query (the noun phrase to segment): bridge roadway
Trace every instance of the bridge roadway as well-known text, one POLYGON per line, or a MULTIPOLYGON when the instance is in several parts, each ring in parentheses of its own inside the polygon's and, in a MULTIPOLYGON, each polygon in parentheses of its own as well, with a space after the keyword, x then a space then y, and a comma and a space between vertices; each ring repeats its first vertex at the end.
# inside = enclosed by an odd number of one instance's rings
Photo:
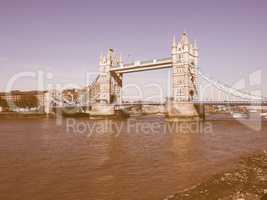
MULTIPOLYGON (((192 103, 196 105, 219 105, 236 106, 267 106, 267 101, 193 101, 192 103)), ((119 107, 128 106, 132 106, 145 105, 158 106, 165 105, 165 103, 153 102, 137 102, 135 103, 129 103, 115 104, 114 106, 118 108, 119 107)))
POLYGON ((127 73, 144 71, 151 70, 163 69, 172 67, 172 60, 169 56, 168 58, 158 59, 151 60, 147 61, 137 61, 133 63, 127 64, 125 64, 119 67, 115 67, 110 69, 110 72, 114 72, 118 74, 122 74, 127 73))
POLYGON ((222 105, 239 106, 247 106, 252 105, 257 106, 261 105, 259 106, 267 106, 267 101, 193 101, 194 104, 203 105, 222 105))
MULTIPOLYGON (((196 105, 219 105, 238 106, 267 106, 267 100, 265 101, 193 101, 192 103, 196 105)), ((159 106, 165 105, 167 103, 153 102, 135 102, 131 103, 127 103, 117 104, 113 104, 114 106, 115 107, 132 106, 144 105, 159 106)), ((59 108, 66 107, 85 107, 89 105, 85 104, 84 105, 78 104, 74 104, 72 105, 63 105, 65 106, 54 105, 51 107, 61 107, 59 108)))

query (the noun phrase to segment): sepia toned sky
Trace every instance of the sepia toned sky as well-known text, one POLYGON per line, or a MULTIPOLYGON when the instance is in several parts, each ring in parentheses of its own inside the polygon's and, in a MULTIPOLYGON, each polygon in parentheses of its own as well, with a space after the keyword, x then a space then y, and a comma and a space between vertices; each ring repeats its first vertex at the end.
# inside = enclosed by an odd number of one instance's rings
MULTIPOLYGON (((170 56, 172 38, 174 34, 178 37, 183 31, 187 32, 192 40, 197 40, 200 51, 200 69, 210 76, 228 84, 233 84, 241 79, 247 79, 250 73, 261 70, 262 76, 262 86, 265 96, 267 96, 267 83, 266 79, 267 73, 267 22, 266 17, 267 1, 263 0, 207 0, 197 1, 167 0, 163 1, 147 0, 115 0, 111 1, 75 0, 0 0, 0 91, 5 90, 10 79, 20 72, 35 72, 39 70, 53 75, 53 79, 46 80, 45 87, 49 84, 61 83, 63 85, 86 85, 86 72, 94 73, 98 71, 98 61, 100 52, 106 52, 108 48, 112 48, 121 53, 125 62, 129 62, 137 60, 147 60, 155 58, 162 58, 170 56)), ((153 83, 162 85, 166 94, 168 83, 168 70, 162 70, 128 75, 124 77, 124 84, 136 84, 144 89, 144 93, 149 94, 154 92, 147 85, 153 83)), ((15 82, 13 89, 27 90, 36 89, 37 82, 35 78, 22 78, 15 82)))

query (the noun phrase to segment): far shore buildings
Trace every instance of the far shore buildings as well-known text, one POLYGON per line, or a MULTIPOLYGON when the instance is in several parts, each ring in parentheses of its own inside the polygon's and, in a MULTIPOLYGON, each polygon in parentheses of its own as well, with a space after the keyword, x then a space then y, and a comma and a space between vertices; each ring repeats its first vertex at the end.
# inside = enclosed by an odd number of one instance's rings
POLYGON ((76 105, 87 106, 88 104, 88 87, 83 89, 65 89, 61 91, 57 90, 45 91, 22 91, 16 90, 9 92, 0 92, 0 112, 6 111, 10 111, 21 112, 34 110, 40 112, 44 112, 45 106, 48 110, 47 105, 52 106, 50 105, 59 106, 78 106, 76 105))
POLYGON ((14 101, 19 100, 26 96, 35 96, 39 99, 42 100, 43 95, 48 91, 27 91, 13 90, 15 91, 7 92, 0 92, 0 98, 4 99, 8 101, 14 101))
POLYGON ((16 111, 19 109, 35 109, 42 110, 45 104, 47 91, 25 91, 13 90, 15 91, 7 92, 0 92, 0 107, 1 107, 0 111, 16 111))

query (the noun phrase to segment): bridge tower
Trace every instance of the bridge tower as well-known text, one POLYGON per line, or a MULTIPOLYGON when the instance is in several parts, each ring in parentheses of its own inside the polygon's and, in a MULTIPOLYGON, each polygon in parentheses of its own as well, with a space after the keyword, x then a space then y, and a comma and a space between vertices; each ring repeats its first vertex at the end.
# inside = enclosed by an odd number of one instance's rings
POLYGON ((192 100, 197 98, 198 92, 197 74, 198 58, 198 49, 195 41, 194 44, 190 42, 187 33, 184 32, 181 37, 181 38, 177 43, 175 37, 173 38, 172 51, 173 74, 173 79, 172 94, 175 101, 184 102, 191 102, 192 100))
POLYGON ((122 80, 122 75, 117 74, 110 71, 112 68, 122 66, 122 61, 120 56, 116 54, 115 53, 113 49, 109 49, 109 50, 106 56, 101 54, 100 58, 99 67, 99 78, 98 78, 96 83, 95 84, 94 90, 96 90, 91 100, 91 102, 93 98, 95 102, 92 108, 92 112, 91 115, 110 115, 114 114, 114 108, 112 104, 117 103, 121 103, 122 80))
POLYGON ((196 110, 192 101, 197 98, 198 94, 197 69, 198 71, 198 49, 196 43, 191 43, 188 37, 187 33, 184 32, 178 42, 176 40, 174 36, 172 46, 172 65, 173 69, 172 78, 172 95, 173 99, 168 106, 168 113, 170 117, 178 118, 187 117, 194 117, 198 115, 196 110))
POLYGON ((121 98, 122 80, 122 75, 119 75, 115 73, 110 72, 110 69, 116 67, 122 66, 122 61, 121 56, 120 56, 116 54, 115 53, 113 49, 109 49, 107 56, 103 55, 100 56, 100 64, 99 62, 100 77, 99 82, 100 80, 100 91, 99 102, 103 104, 106 103, 106 104, 119 103, 121 102, 121 98))

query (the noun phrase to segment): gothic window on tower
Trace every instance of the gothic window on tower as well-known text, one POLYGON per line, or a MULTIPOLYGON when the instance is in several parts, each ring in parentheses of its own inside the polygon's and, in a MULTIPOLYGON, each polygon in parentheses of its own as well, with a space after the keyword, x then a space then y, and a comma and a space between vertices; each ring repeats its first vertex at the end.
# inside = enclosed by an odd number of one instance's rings
POLYGON ((177 91, 177 96, 183 96, 183 92, 182 88, 178 88, 177 91))
POLYGON ((181 79, 178 79, 177 82, 177 84, 181 85, 185 82, 181 79))

